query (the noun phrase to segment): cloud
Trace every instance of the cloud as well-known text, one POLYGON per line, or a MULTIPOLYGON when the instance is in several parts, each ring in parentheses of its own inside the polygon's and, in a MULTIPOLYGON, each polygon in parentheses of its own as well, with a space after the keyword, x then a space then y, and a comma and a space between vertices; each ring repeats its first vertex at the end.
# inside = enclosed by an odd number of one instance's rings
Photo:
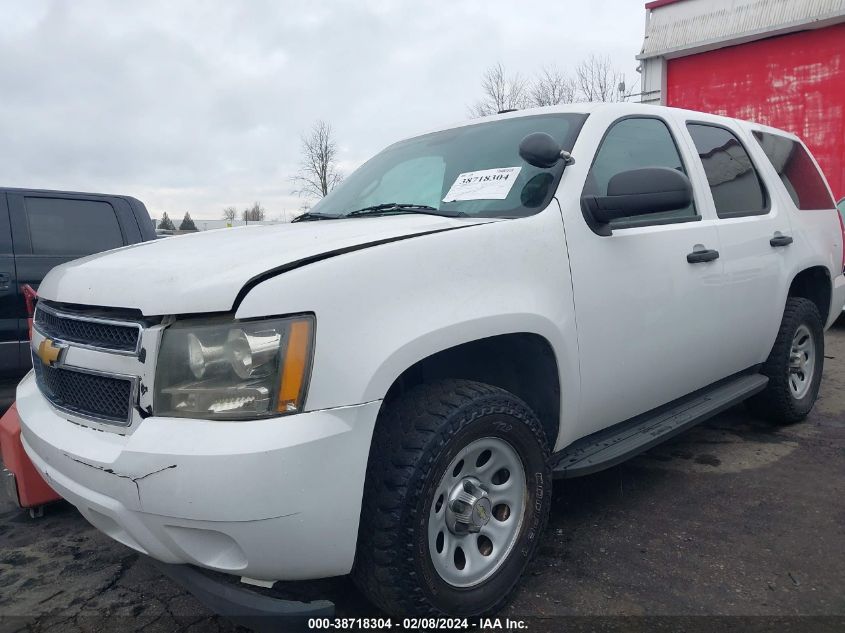
POLYGON ((642 40, 642 5, 621 0, 600 3, 379 1, 353 2, 202 1, 123 3, 87 0, 0 4, 0 86, 0 169, 4 185, 128 193, 144 201, 154 216, 163 211, 177 217, 187 210, 195 217, 218 218, 224 206, 262 201, 271 217, 300 207, 288 179, 298 166, 300 137, 319 117, 331 122, 341 148, 342 165, 351 168, 396 139, 466 117, 467 106, 477 98, 480 74, 498 60, 509 69, 531 75, 545 63, 570 68, 589 52, 608 54, 633 78, 634 58, 642 40))

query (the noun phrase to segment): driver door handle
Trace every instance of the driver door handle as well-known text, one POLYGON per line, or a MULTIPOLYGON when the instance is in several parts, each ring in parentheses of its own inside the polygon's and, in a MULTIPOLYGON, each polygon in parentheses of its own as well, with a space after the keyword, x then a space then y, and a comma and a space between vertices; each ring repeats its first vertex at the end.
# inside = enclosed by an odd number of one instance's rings
POLYGON ((786 246, 793 243, 793 237, 786 235, 776 235, 771 238, 769 242, 772 247, 779 247, 786 246))
POLYGON ((717 250, 709 249, 697 250, 686 255, 688 263, 701 263, 713 261, 719 258, 719 253, 717 250))

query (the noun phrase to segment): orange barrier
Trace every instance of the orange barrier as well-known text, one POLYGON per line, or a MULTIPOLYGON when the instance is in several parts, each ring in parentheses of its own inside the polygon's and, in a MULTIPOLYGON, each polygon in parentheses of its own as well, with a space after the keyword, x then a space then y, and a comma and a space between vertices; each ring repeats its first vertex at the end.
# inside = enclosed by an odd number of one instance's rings
POLYGON ((45 481, 35 468, 23 448, 20 437, 21 432, 20 421, 14 402, 0 420, 0 455, 5 468, 12 476, 5 472, 7 482, 16 496, 14 498, 22 508, 32 509, 61 498, 45 481))

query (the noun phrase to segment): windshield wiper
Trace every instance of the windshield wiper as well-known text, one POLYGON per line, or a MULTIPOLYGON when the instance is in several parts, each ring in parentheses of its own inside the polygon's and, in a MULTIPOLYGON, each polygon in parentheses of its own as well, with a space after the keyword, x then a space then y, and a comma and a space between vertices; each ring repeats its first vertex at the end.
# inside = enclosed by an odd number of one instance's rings
POLYGON ((399 203, 385 203, 367 207, 349 212, 346 217, 357 217, 379 215, 385 215, 395 213, 412 213, 434 215, 446 217, 465 217, 466 213, 445 211, 426 205, 399 203))
POLYGON ((337 219, 342 216, 333 215, 315 212, 307 212, 291 220, 291 223, 306 221, 337 219))

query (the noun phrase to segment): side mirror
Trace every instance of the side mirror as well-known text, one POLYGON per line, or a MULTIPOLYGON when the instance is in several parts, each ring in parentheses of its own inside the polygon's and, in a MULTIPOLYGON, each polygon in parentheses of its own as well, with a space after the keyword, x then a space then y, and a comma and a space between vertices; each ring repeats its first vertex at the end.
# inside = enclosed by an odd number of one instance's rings
POLYGON ((678 170, 664 167, 648 167, 621 172, 613 176, 608 182, 607 195, 603 196, 591 195, 582 196, 582 200, 586 208, 597 222, 604 224, 622 218, 681 209, 686 207, 692 202, 692 188, 688 177, 678 170))
POLYGON ((528 135, 521 140, 519 147, 519 154, 521 158, 531 165, 540 168, 550 168, 557 164, 561 159, 565 160, 567 165, 573 162, 570 154, 561 147, 557 141, 547 133, 534 133, 528 135))

